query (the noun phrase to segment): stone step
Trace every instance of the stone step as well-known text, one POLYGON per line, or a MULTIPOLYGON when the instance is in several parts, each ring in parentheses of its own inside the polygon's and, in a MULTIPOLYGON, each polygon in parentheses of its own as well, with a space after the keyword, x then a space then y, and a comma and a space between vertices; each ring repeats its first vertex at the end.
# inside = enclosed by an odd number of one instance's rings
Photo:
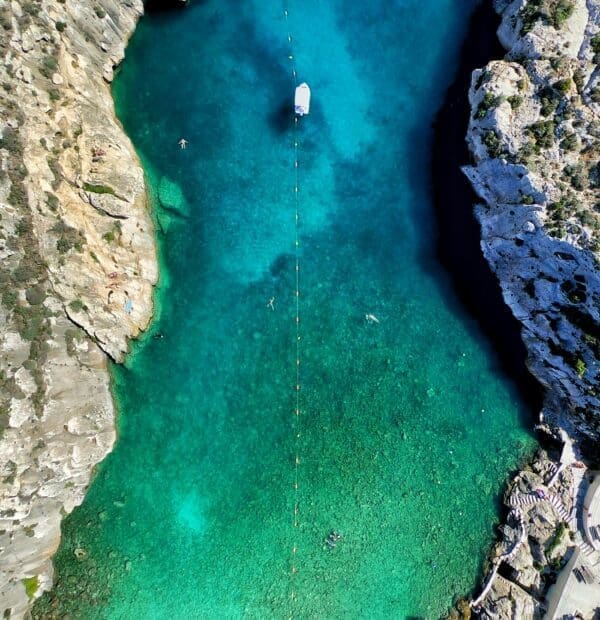
POLYGON ((524 494, 516 496, 512 495, 509 499, 509 504, 512 506, 526 506, 541 502, 542 501, 548 501, 555 509, 559 517, 565 521, 569 521, 571 516, 560 499, 555 494, 550 494, 545 498, 543 499, 534 494, 524 494))
POLYGON ((581 550, 586 556, 590 557, 595 555, 595 549, 588 543, 584 541, 579 544, 579 546, 581 550))
POLYGON ((555 509, 556 509, 557 513, 563 520, 568 521, 570 518, 570 513, 566 509, 561 501, 556 495, 550 494, 548 500, 555 509))

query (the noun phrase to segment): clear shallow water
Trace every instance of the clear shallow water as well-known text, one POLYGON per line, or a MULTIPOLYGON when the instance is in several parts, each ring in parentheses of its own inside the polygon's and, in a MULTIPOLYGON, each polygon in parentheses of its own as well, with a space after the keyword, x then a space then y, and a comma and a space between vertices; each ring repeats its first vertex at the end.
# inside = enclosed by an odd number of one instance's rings
POLYGON ((339 1, 291 3, 288 27, 279 3, 206 0, 181 13, 148 15, 140 24, 115 87, 118 114, 144 160, 155 199, 162 256, 162 279, 157 294, 157 318, 149 335, 134 346, 125 367, 114 367, 114 388, 120 411, 118 446, 102 465, 84 504, 65 523, 54 603, 46 596, 37 609, 84 618, 339 618, 440 617, 455 597, 474 587, 498 515, 497 499, 507 474, 534 445, 524 428, 527 411, 474 324, 462 314, 434 257, 435 231, 429 184, 430 125, 450 78, 473 2, 458 0, 371 2, 365 7, 339 1), (299 439, 294 420, 296 369, 293 128, 289 105, 293 90, 288 61, 287 31, 291 29, 299 80, 308 79, 313 91, 311 114, 299 127, 301 368, 299 439), (323 548, 323 540, 333 528, 344 534, 334 551, 323 548), (293 489, 296 453, 300 459, 297 496, 293 489), (294 497, 299 501, 299 527, 294 528, 294 497), (176 147, 181 135, 190 141, 185 152, 176 147), (381 323, 367 324, 365 313, 375 313, 381 323), (86 549, 85 559, 75 559, 75 548, 86 549), (298 572, 291 572, 294 545, 298 572))

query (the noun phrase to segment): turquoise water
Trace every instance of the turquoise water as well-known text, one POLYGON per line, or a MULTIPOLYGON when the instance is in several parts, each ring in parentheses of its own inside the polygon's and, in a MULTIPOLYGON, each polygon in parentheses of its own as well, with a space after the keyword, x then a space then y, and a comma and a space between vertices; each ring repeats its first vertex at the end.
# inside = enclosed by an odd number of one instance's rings
POLYGON ((85 501, 65 522, 55 591, 38 605, 36 614, 84 618, 436 618, 476 584, 498 515, 498 498, 507 475, 534 447, 525 427, 528 412, 474 323, 462 312, 434 255, 436 229, 431 203, 429 170, 430 126, 452 74, 474 0, 340 2, 290 2, 287 23, 280 3, 206 0, 179 12, 148 15, 139 25, 114 88, 118 114, 143 159, 155 199, 163 275, 156 294, 157 317, 149 334, 136 344, 124 367, 113 368, 114 389, 120 412, 118 447, 103 463, 85 501), (311 114, 294 127, 290 106, 293 90, 288 32, 299 80, 309 80, 313 93, 311 114), (299 229, 295 223, 294 140, 298 141, 299 229), (296 329, 296 258, 299 263, 299 342, 296 329), (343 535, 333 550, 323 543, 333 529, 343 535), (183 135, 190 142, 184 151, 176 145, 183 135), (301 389, 296 392, 297 346, 301 389))

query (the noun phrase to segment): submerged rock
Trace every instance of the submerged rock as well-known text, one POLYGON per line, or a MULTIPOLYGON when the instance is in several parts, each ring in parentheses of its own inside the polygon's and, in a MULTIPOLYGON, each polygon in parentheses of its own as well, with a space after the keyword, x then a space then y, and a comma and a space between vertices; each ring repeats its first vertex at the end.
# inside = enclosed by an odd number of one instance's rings
POLYGON ((171 210, 175 211, 178 215, 185 216, 189 215, 189 206, 179 185, 167 177, 163 176, 160 180, 158 190, 159 199, 162 206, 171 210))

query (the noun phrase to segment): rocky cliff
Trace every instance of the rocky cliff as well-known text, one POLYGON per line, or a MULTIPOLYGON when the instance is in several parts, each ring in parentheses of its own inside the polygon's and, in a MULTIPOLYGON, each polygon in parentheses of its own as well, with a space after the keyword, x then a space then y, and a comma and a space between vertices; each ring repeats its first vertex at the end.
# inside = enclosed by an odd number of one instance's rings
POLYGON ((51 558, 59 543, 61 518, 82 501, 94 467, 110 450, 115 439, 113 406, 109 390, 108 357, 119 361, 127 350, 127 339, 136 336, 150 321, 152 287, 158 275, 151 221, 147 206, 142 168, 127 137, 115 119, 110 88, 114 67, 122 58, 127 40, 143 10, 142 0, 77 0, 0 0, 0 303, 0 611, 4 617, 23 617, 31 600, 52 584, 51 558))
POLYGON ((548 391, 542 417, 547 423, 566 429, 592 457, 600 439, 600 271, 598 261, 600 249, 600 125, 598 115, 600 108, 600 22, 600 3, 595 0, 529 0, 496 3, 503 16, 499 36, 508 53, 505 60, 491 62, 484 69, 474 72, 470 95, 472 110, 468 141, 476 165, 464 169, 483 202, 475 208, 482 230, 482 250, 501 283, 504 298, 523 327, 523 337, 529 353, 528 367, 548 391))
MULTIPOLYGON (((573 476, 567 475, 570 467, 583 468, 578 456, 597 467, 600 451, 600 118, 600 0, 496 0, 495 6, 503 19, 498 34, 507 54, 503 60, 494 61, 473 74, 470 92, 471 114, 467 139, 474 163, 464 169, 481 201, 475 208, 481 227, 481 249, 500 282, 504 299, 522 326, 522 336, 528 351, 527 366, 547 391, 540 421, 554 436, 573 444, 573 451, 559 478, 552 480, 557 496, 564 495, 570 513, 573 542, 577 540, 577 498, 569 499, 573 476)), ((515 583, 492 592, 484 604, 484 617, 533 617, 542 613, 548 585, 543 578, 548 565, 559 571, 562 557, 544 552, 566 519, 551 508, 537 514, 537 504, 523 525, 528 541, 510 561, 515 583), (530 612, 518 611, 516 590, 535 595, 530 612)), ((532 474, 527 478, 532 491, 545 480, 532 474)), ((516 528, 506 528, 505 537, 515 536, 516 528)), ((581 473, 577 488, 588 479, 581 473)), ((536 459, 534 470, 544 458, 536 459)))

